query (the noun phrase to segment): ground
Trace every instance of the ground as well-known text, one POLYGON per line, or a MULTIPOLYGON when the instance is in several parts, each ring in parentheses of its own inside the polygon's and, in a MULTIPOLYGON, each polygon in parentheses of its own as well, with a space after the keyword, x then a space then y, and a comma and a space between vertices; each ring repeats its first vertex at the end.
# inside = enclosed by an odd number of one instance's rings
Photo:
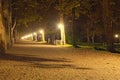
POLYGON ((98 51, 94 50, 77 48, 77 49, 70 47, 64 46, 66 47, 51 45, 47 45, 31 43, 18 43, 13 46, 13 48, 9 49, 6 54, 2 55, 0 55, 0 80, 120 80, 120 55, 116 53, 111 53, 103 51, 98 51))

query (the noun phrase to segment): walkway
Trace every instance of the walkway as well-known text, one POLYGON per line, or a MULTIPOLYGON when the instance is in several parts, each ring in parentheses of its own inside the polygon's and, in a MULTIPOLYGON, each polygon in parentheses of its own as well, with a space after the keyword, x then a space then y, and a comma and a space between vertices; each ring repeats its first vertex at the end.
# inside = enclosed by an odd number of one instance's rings
POLYGON ((68 47, 62 47, 58 46, 41 44, 29 43, 24 42, 24 43, 15 44, 14 47, 9 50, 5 55, 1 55, 0 58, 0 80, 120 80, 120 55, 118 54, 113 54, 106 52, 92 50, 82 49, 76 49, 68 47))

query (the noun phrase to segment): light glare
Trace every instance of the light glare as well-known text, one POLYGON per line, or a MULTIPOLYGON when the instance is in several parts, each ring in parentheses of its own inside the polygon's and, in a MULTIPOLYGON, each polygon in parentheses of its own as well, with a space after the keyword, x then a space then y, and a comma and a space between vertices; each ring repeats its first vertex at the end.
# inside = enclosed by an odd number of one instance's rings
POLYGON ((41 30, 40 29, 40 33, 43 33, 45 31, 41 30))
POLYGON ((34 36, 32 34, 28 34, 30 35, 26 35, 20 38, 23 39, 21 40, 34 36))
POLYGON ((115 34, 115 38, 118 38, 120 36, 117 34, 115 34))
POLYGON ((61 28, 64 26, 62 24, 58 24, 58 28, 62 29, 61 28))
POLYGON ((37 35, 34 31, 33 35, 37 35))

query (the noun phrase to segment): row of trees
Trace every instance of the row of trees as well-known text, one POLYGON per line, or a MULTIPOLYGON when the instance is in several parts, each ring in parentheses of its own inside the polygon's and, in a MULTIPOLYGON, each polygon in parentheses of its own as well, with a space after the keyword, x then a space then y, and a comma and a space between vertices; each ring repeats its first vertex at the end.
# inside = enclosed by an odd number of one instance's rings
MULTIPOLYGON (((95 36, 99 37, 100 40, 100 37, 102 41, 105 45, 108 51, 113 52, 115 52, 114 45, 113 46, 114 40, 113 42, 114 37, 114 33, 113 30, 116 31, 113 27, 117 27, 119 28, 118 24, 116 23, 119 22, 119 18, 120 18, 118 14, 115 13, 119 13, 119 8, 117 3, 118 3, 117 1, 113 0, 104 0, 100 1, 96 0, 85 0, 87 1, 81 0, 77 0, 71 1, 67 0, 66 2, 66 0, 62 0, 63 2, 62 6, 58 6, 58 8, 57 9, 65 13, 60 13, 63 14, 68 18, 66 21, 66 22, 70 20, 71 20, 72 28, 71 27, 72 31, 73 37, 72 35, 73 43, 72 41, 73 45, 73 46, 77 47, 77 41, 78 43, 77 39, 78 40, 77 38, 81 36, 78 36, 81 29, 81 33, 85 33, 86 35, 87 41, 89 44, 91 39, 92 43, 94 43, 95 36), (82 20, 86 20, 86 22, 85 24, 81 26, 80 21, 82 21, 82 20), (81 17, 82 17, 85 16, 87 18, 81 20, 81 17), (81 16, 82 14, 83 16, 81 16), (82 32, 83 31, 85 32, 82 32)), ((68 24, 70 24, 69 21, 68 24)), ((69 25, 68 27, 70 27, 69 25)))
MULTIPOLYGON (((113 26, 119 25, 119 7, 118 0, 83 0, 5 0, 7 1, 1 0, 1 4, 3 4, 1 8, 3 13, 5 14, 2 14, 3 21, 0 22, 4 23, 5 32, 7 33, 7 43, 9 46, 13 42, 12 37, 13 39, 14 31, 18 29, 20 30, 17 32, 23 32, 21 31, 25 28, 20 26, 23 26, 28 27, 30 23, 34 22, 38 22, 42 26, 50 33, 53 28, 57 25, 55 24, 60 22, 65 25, 66 33, 68 39, 69 36, 72 40, 72 45, 77 46, 78 39, 79 41, 82 36, 86 36, 82 38, 86 38, 87 42, 95 42, 95 36, 100 37, 103 42, 106 43, 107 47, 107 50, 112 52, 114 51, 113 40, 113 26), (102 36, 104 39, 104 40, 101 38, 102 36)), ((33 30, 36 27, 32 27, 33 30)), ((118 31, 118 27, 116 27, 118 31)), ((4 40, 3 40, 4 42, 6 41, 4 40)))
POLYGON ((12 45, 12 39, 11 35, 12 29, 12 20, 11 9, 10 5, 11 7, 11 1, 9 0, 3 1, 5 0, 0 0, 0 53, 5 53, 6 49, 10 48, 12 45))

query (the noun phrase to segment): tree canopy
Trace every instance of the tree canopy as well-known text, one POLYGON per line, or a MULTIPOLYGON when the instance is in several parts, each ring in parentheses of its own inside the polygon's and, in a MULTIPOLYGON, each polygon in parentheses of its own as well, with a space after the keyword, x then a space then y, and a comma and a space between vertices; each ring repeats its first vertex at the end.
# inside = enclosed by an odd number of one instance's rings
MULTIPOLYGON (((15 19, 17 20, 17 24, 23 24, 27 26, 29 22, 30 23, 31 23, 35 21, 39 22, 42 26, 48 30, 48 31, 53 29, 54 27, 52 26, 56 26, 56 25, 59 20, 59 14, 63 14, 64 21, 65 23, 65 27, 68 28, 66 27, 70 28, 70 25, 68 24, 72 24, 76 19, 75 25, 71 25, 73 26, 77 26, 76 30, 75 31, 79 33, 76 33, 78 38, 81 36, 81 38, 80 42, 81 41, 95 42, 95 38, 98 37, 101 39, 105 36, 102 36, 106 33, 104 33, 103 16, 104 12, 103 7, 104 6, 102 1, 98 0, 12 0, 12 7, 13 19, 15 19), (74 15, 73 15, 72 11, 73 9, 75 10, 74 15), (72 19, 75 18, 74 20, 72 19), (82 36, 80 35, 84 35, 82 36)), ((117 0, 110 0, 108 1, 110 13, 110 21, 112 21, 112 27, 114 27, 114 34, 116 31, 119 32, 119 28, 120 12, 119 7, 120 9, 119 3, 118 5, 119 1, 117 0)), ((67 32, 68 34, 72 32, 69 28, 67 32)), ((98 41, 99 42, 102 40, 98 41)))

